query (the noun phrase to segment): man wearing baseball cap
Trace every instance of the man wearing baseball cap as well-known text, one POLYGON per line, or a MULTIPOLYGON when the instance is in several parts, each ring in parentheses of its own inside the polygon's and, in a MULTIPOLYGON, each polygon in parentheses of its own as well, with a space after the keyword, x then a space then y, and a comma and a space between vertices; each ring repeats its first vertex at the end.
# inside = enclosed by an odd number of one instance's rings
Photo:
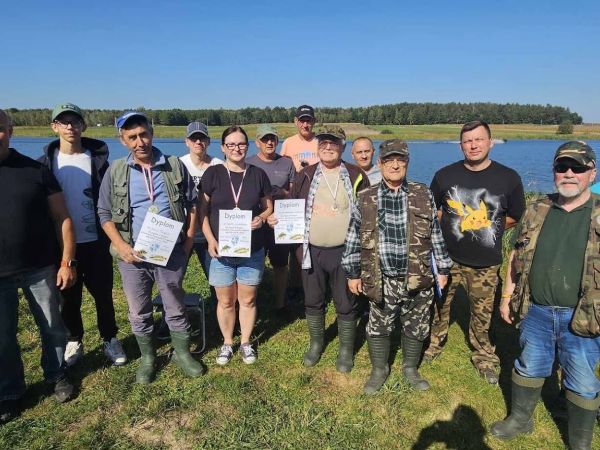
POLYGON ((429 383, 421 377, 417 369, 424 341, 428 337, 430 329, 430 311, 433 298, 433 286, 436 281, 440 289, 444 288, 452 262, 448 255, 437 217, 437 212, 431 191, 424 184, 407 181, 406 176, 409 159, 408 146, 403 140, 395 139, 381 142, 378 163, 383 181, 358 193, 357 207, 353 209, 345 245, 342 264, 347 276, 349 289, 354 295, 365 294, 370 300, 369 318, 366 330, 372 372, 364 388, 365 394, 374 394, 382 387, 389 373, 388 363, 391 337, 397 316, 401 318, 402 330, 402 371, 409 384, 416 390, 429 390, 429 383), (431 260, 436 262, 436 275, 431 270, 431 260))
MULTIPOLYGON (((297 259, 301 263, 305 311, 310 337, 310 346, 303 359, 303 364, 308 367, 316 365, 320 359, 324 346, 326 297, 328 285, 332 294, 337 315, 339 350, 336 366, 337 370, 344 373, 350 372, 353 366, 353 355, 358 311, 356 299, 348 290, 344 271, 340 264, 351 212, 355 205, 357 192, 369 186, 367 175, 358 167, 342 161, 341 157, 346 143, 344 130, 338 126, 325 126, 316 131, 319 162, 306 167, 295 175, 291 197, 305 199, 305 231, 302 244, 296 251, 297 259)), ((267 222, 272 226, 278 221, 273 214, 267 222)))
POLYGON ((304 167, 318 162, 317 149, 317 140, 312 130, 316 120, 313 106, 301 105, 296 109, 294 120, 298 133, 286 139, 283 143, 281 151, 281 155, 291 157, 297 172, 304 167))
POLYGON ((143 384, 151 383, 155 376, 156 351, 153 342, 152 286, 156 283, 161 297, 165 313, 165 319, 171 334, 171 341, 174 348, 173 360, 190 378, 204 374, 204 367, 191 356, 189 349, 190 341, 190 325, 186 316, 182 283, 190 251, 193 245, 196 217, 196 193, 190 176, 185 166, 177 157, 165 155, 153 145, 153 128, 148 118, 141 112, 126 112, 116 121, 121 142, 130 152, 129 156, 113 162, 102 181, 98 209, 101 226, 111 241, 111 251, 117 258, 124 291, 128 302, 130 323, 142 356, 136 375, 136 382, 143 384), (183 223, 182 230, 166 265, 162 266, 146 262, 134 246, 148 212, 183 223))
MULTIPOLYGON (((276 150, 279 140, 277 131, 272 125, 260 124, 257 129, 255 144, 259 150, 257 154, 247 158, 246 162, 264 170, 268 177, 272 187, 272 199, 277 200, 287 198, 292 187, 295 170, 292 160, 288 157, 277 154, 276 150)), ((265 239, 265 252, 268 256, 273 268, 273 282, 275 301, 275 309, 281 312, 285 310, 285 294, 287 286, 288 272, 288 261, 290 253, 290 245, 280 244, 275 244, 274 230, 265 224, 263 228, 265 239)))
POLYGON ((508 323, 516 323, 519 328, 521 353, 515 361, 512 376, 512 406, 510 414, 505 420, 492 424, 490 433, 502 440, 533 431, 533 413, 540 396, 545 378, 551 375, 556 356, 562 369, 568 416, 568 445, 570 449, 591 449, 594 422, 600 402, 600 380, 595 372, 600 361, 600 286, 598 273, 600 268, 600 196, 591 193, 589 187, 596 177, 596 155, 590 146, 580 141, 573 141, 560 145, 555 154, 553 168, 554 181, 558 192, 532 201, 527 208, 516 230, 516 239, 509 259, 508 270, 500 305, 500 316, 508 323))
POLYGON ((73 286, 62 291, 63 303, 61 314, 68 331, 68 338, 65 353, 65 360, 68 366, 74 365, 83 355, 83 345, 82 340, 84 332, 81 311, 83 285, 87 288, 95 302, 98 331, 104 342, 103 346, 105 355, 116 367, 125 364, 127 359, 120 342, 116 337, 118 331, 112 297, 113 279, 112 257, 109 252, 110 242, 100 225, 96 211, 102 179, 109 166, 108 160, 109 152, 106 142, 81 136, 87 128, 81 108, 71 103, 61 103, 54 108, 51 119, 51 128, 59 137, 44 148, 44 154, 39 160, 52 171, 62 188, 75 229, 76 241, 76 257, 71 263, 77 272, 77 280, 73 286))

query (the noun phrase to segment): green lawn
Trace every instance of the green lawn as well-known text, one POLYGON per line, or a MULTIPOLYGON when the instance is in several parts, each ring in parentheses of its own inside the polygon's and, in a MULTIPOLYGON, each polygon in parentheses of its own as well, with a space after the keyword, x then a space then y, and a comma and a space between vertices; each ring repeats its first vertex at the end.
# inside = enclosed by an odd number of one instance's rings
MULTIPOLYGON (((559 430, 566 431, 565 421, 554 422, 546 407, 556 394, 556 379, 547 383, 543 403, 538 404, 535 414, 536 427, 533 434, 507 443, 496 440, 485 433, 489 424, 504 417, 509 390, 510 370, 517 345, 515 331, 496 322, 494 327, 503 364, 500 388, 487 385, 471 366, 465 340, 466 314, 464 299, 457 299, 447 348, 440 358, 421 370, 433 385, 430 391, 419 393, 411 390, 401 376, 397 333, 392 350, 395 359, 390 377, 381 393, 369 398, 362 396, 362 387, 370 371, 364 333, 360 333, 355 369, 348 375, 336 373, 335 365, 338 343, 334 326, 335 315, 330 307, 327 318, 329 343, 321 362, 313 369, 302 368, 301 359, 308 342, 306 323, 301 319, 289 322, 270 313, 272 286, 268 270, 259 292, 259 322, 257 328, 259 359, 253 367, 244 365, 238 355, 227 367, 218 367, 214 361, 219 340, 212 338, 202 359, 208 368, 207 374, 197 379, 186 378, 178 368, 167 361, 168 345, 160 347, 162 367, 155 382, 146 387, 133 384, 139 355, 127 321, 126 302, 118 280, 114 292, 121 338, 131 360, 126 366, 118 368, 106 365, 97 331, 92 300, 86 296, 84 309, 87 334, 84 340, 87 353, 81 365, 72 372, 72 378, 80 387, 79 396, 69 403, 58 405, 46 393, 39 364, 40 346, 36 328, 26 307, 22 301, 19 331, 29 389, 24 398, 25 410, 21 417, 0 428, 0 449, 372 449, 563 449, 559 430)), ((186 289, 208 295, 208 287, 194 256, 186 280, 186 289)), ((596 429, 595 448, 600 448, 600 432, 596 429)))

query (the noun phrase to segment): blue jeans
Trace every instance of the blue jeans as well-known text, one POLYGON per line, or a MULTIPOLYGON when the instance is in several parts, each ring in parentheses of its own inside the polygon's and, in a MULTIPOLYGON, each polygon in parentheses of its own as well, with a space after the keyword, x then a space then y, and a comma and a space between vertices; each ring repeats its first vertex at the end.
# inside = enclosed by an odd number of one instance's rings
POLYGON ((227 287, 233 285, 236 281, 240 284, 251 286, 258 286, 261 282, 264 269, 264 260, 265 256, 264 247, 253 252, 249 258, 245 257, 228 257, 212 258, 210 265, 209 276, 209 282, 212 287, 227 287))
POLYGON ((591 399, 595 398, 600 391, 600 381, 593 372, 600 360, 600 337, 590 338, 578 336, 570 331, 570 323, 575 309, 570 308, 543 306, 532 304, 525 318, 521 323, 519 340, 521 348, 521 354, 515 362, 515 368, 518 374, 526 377, 541 378, 550 377, 556 354, 563 372, 563 382, 566 389, 584 398, 591 399))
POLYGON ((67 331, 63 324, 59 307, 60 300, 56 283, 56 270, 54 265, 7 277, 0 278, 0 400, 19 399, 25 391, 24 372, 20 349, 17 340, 18 308, 19 301, 18 294, 18 288, 22 289, 32 314, 40 331, 42 346, 41 364, 45 379, 49 382, 53 382, 63 376, 65 371, 64 355, 67 331))

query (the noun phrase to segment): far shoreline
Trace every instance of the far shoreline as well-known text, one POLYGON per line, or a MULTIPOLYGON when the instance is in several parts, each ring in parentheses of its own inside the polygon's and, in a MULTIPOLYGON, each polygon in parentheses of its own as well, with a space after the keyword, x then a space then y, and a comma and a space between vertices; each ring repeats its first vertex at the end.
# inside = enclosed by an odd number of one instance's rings
MULTIPOLYGON (((408 125, 365 125, 358 123, 339 123, 338 125, 345 129, 348 140, 352 140, 362 136, 366 136, 374 140, 383 140, 393 138, 398 138, 408 140, 450 141, 458 139, 462 124, 408 125)), ((556 134, 558 125, 520 124, 490 124, 493 138, 500 140, 527 140, 532 139, 555 140, 600 140, 600 124, 586 124, 574 126, 573 134, 556 134)), ((49 126, 19 126, 14 128, 14 137, 53 138, 54 134, 49 126)), ((185 126, 167 126, 157 125, 155 129, 155 138, 165 138, 182 139, 185 135, 185 126)), ((103 138, 117 138, 118 134, 114 126, 96 126, 90 125, 84 134, 88 137, 103 138)), ((274 123, 282 140, 296 133, 296 129, 293 123, 274 123)), ((218 140, 226 126, 209 126, 209 134, 213 140, 218 140)), ((251 138, 255 137, 257 124, 242 125, 246 130, 251 138)))

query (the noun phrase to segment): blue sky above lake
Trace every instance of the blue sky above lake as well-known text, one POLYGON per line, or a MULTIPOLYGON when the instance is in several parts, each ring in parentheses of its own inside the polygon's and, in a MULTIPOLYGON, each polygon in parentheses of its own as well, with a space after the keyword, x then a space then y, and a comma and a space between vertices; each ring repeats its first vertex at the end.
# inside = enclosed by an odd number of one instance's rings
POLYGON ((481 101, 562 105, 581 114, 586 122, 600 122, 600 1, 461 1, 383 2, 299 1, 239 1, 215 2, 184 0, 144 2, 89 2, 68 0, 57 2, 24 0, 4 3, 0 9, 2 42, 0 107, 49 107, 67 100, 86 108, 236 108, 248 106, 294 106, 305 102, 317 106, 362 106, 403 102, 472 102, 481 101))

